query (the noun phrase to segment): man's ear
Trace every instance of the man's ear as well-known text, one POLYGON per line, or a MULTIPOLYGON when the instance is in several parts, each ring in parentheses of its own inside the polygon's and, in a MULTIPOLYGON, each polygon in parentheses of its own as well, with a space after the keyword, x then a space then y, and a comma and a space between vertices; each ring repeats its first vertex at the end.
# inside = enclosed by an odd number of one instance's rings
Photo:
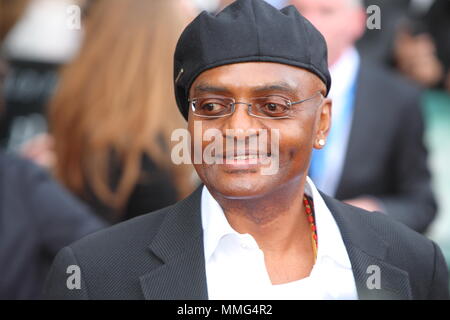
POLYGON ((321 149, 325 146, 327 137, 329 132, 331 128, 332 113, 332 101, 328 98, 324 98, 322 105, 319 108, 318 123, 316 135, 314 143, 314 149, 321 149))

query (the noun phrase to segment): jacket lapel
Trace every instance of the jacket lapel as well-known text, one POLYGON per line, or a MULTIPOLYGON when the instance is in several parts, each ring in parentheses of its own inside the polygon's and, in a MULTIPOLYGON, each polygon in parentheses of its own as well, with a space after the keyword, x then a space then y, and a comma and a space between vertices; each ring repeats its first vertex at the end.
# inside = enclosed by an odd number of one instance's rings
POLYGON ((159 267, 140 277, 140 283, 145 299, 152 300, 173 300, 183 299, 187 300, 208 299, 204 258, 203 235, 200 210, 202 187, 201 185, 192 195, 169 208, 169 212, 162 223, 160 229, 149 246, 150 255, 161 261, 159 267))
POLYGON ((398 268, 388 262, 387 256, 389 256, 389 246, 375 231, 372 227, 367 215, 363 211, 356 208, 337 201, 321 193, 328 207, 332 213, 338 225, 350 259, 358 293, 359 299, 413 299, 410 286, 408 273, 404 270, 398 268), (379 288, 374 288, 377 282, 375 273, 379 275, 380 283, 379 288))
MULTIPOLYGON (((202 185, 191 196, 171 207, 158 232, 148 248, 149 254, 161 262, 159 266, 148 273, 140 277, 140 283, 145 299, 152 300, 175 300, 179 299, 192 300, 208 300, 204 256, 203 235, 200 210, 202 185)), ((407 272, 389 263, 386 258, 389 254, 389 245, 372 229, 370 221, 363 211, 335 200, 321 193, 322 196, 333 215, 339 228, 350 259, 357 289, 359 299, 412 299, 409 277, 407 272), (380 277, 380 289, 375 288, 369 289, 375 271, 378 268, 380 277)))

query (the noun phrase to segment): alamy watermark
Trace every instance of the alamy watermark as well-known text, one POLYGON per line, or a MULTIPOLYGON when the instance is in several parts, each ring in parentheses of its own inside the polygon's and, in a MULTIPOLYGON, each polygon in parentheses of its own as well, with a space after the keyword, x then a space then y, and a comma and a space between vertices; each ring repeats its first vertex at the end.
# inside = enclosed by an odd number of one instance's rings
MULTIPOLYGON (((67 17, 66 22, 66 26, 71 30, 81 30, 81 15, 82 11, 79 5, 68 5, 66 9, 66 13, 67 17)), ((366 8, 367 19, 366 22, 366 26, 368 30, 381 29, 381 8, 377 5, 371 5, 366 8)))
POLYGON ((79 266, 77 265, 69 265, 66 270, 66 274, 70 274, 71 275, 67 277, 66 283, 66 287, 70 290, 79 289, 77 290, 81 289, 81 270, 79 266))
POLYGON ((182 164, 203 164, 258 165, 262 175, 273 175, 277 173, 279 169, 279 146, 280 134, 278 129, 272 129, 268 130, 264 129, 226 129, 225 133, 215 128, 210 128, 204 131, 202 127, 202 121, 194 121, 194 136, 192 137, 189 131, 181 128, 174 130, 171 136, 171 141, 178 143, 172 148, 171 155, 172 162, 177 165, 182 164), (208 144, 203 148, 204 143, 208 144), (193 148, 193 155, 190 154, 193 148))
POLYGON ((379 266, 377 265, 369 265, 366 271, 367 274, 371 274, 367 277, 366 285, 369 290, 377 289, 381 289, 381 270, 379 266))
POLYGON ((69 30, 80 30, 81 28, 81 10, 80 6, 76 5, 68 5, 66 9, 66 14, 67 16, 66 21, 66 25, 69 30))
POLYGON ((376 29, 380 30, 381 28, 381 10, 379 6, 375 5, 371 5, 366 8, 367 17, 366 24, 367 29, 372 30, 376 29))

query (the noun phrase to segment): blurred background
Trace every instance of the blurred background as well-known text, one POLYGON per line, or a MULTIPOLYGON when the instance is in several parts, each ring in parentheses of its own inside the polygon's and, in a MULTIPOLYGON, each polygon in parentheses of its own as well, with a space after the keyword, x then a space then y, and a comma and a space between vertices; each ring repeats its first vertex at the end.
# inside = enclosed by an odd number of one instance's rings
MULTIPOLYGON (((188 195, 200 182, 191 165, 173 165, 170 157, 172 130, 187 126, 176 107, 172 86, 172 58, 177 39, 185 26, 201 11, 218 12, 233 1, 209 0, 0 0, 0 222, 0 262, 0 291, 0 299, 36 299, 51 260, 60 248, 95 230, 172 204, 188 195), (21 270, 35 268, 34 277, 23 279, 21 270)), ((367 209, 380 211, 438 242, 450 264, 450 0, 335 0, 273 0, 268 2, 279 8, 292 3, 323 33, 329 47, 329 63, 332 75, 333 117, 336 121, 325 154, 314 154, 311 175, 320 188, 339 199, 367 209)))

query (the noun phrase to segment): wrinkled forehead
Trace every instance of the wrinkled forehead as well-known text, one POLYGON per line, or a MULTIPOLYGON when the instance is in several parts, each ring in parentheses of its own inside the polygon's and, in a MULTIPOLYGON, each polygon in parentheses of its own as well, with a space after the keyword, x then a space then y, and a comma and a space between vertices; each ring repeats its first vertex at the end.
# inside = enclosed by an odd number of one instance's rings
POLYGON ((266 62, 247 62, 243 63, 237 63, 216 67, 203 72, 193 81, 188 94, 192 97, 202 93, 209 92, 229 94, 239 92, 248 92, 261 93, 265 91, 282 91, 290 95, 296 96, 319 90, 326 90, 325 84, 314 74, 304 69, 297 67, 278 63, 266 62))

